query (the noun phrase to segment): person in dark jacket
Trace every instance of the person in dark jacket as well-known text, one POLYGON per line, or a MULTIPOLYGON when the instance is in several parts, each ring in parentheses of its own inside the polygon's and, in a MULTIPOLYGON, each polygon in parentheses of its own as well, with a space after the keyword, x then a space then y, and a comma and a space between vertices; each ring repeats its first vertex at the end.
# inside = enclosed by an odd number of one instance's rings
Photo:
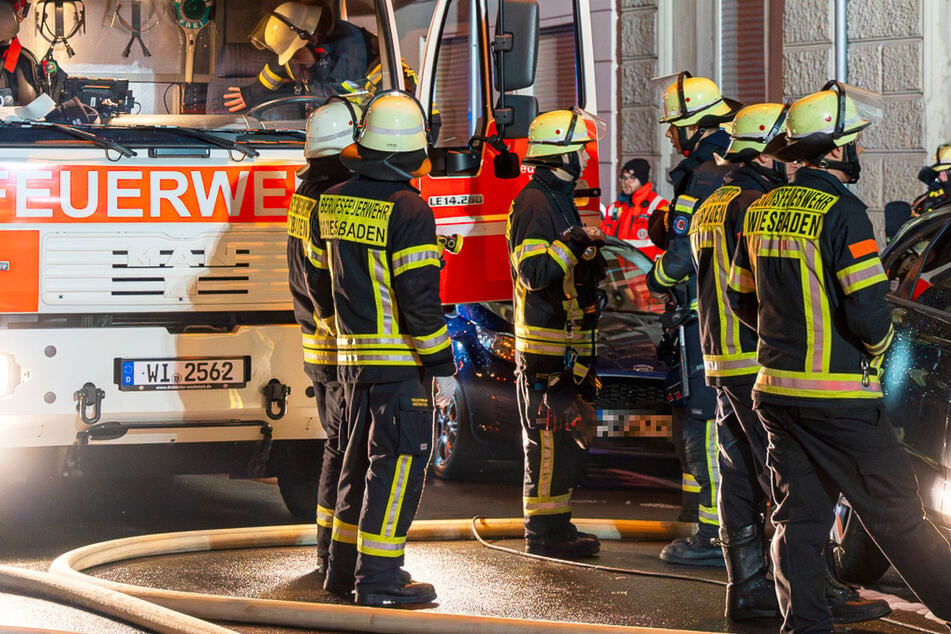
POLYGON ((315 214, 318 198, 325 190, 348 179, 352 174, 340 162, 339 152, 353 141, 361 110, 345 99, 333 97, 308 117, 304 155, 309 163, 297 173, 301 181, 289 207, 287 254, 290 287, 296 320, 301 325, 305 372, 312 381, 320 422, 327 436, 323 450, 316 506, 318 574, 324 576, 326 572, 343 450, 339 441, 339 432, 345 405, 343 387, 337 379, 336 328, 331 301, 320 307, 313 297, 330 293, 327 251, 324 243, 311 241, 311 217, 315 214))
POLYGON ((11 103, 5 103, 0 98, 0 106, 20 106, 30 104, 42 91, 40 74, 35 56, 27 49, 23 47, 17 36, 19 32, 19 24, 26 11, 26 3, 4 0, 0 2, 0 90, 9 92, 8 96, 11 103))
POLYGON ((422 106, 410 95, 400 91, 385 91, 368 103, 355 142, 341 152, 342 163, 356 173, 353 178, 322 193, 310 222, 315 244, 326 244, 330 285, 323 283, 315 300, 322 315, 332 311, 336 324, 338 377, 344 388, 347 408, 340 435, 346 446, 337 494, 325 589, 345 597, 355 590, 355 602, 364 605, 426 604, 437 597, 432 584, 414 581, 402 567, 407 533, 416 513, 431 452, 433 432, 433 404, 447 406, 455 391, 455 365, 439 295, 440 255, 433 212, 409 181, 429 173, 428 138, 422 106))
MULTIPOLYGON (((732 119, 741 106, 737 102, 723 98, 714 81, 682 72, 677 75, 653 80, 665 113, 659 122, 668 124, 667 136, 683 159, 670 173, 675 195, 668 208, 656 211, 655 215, 664 214, 664 252, 647 276, 647 285, 654 297, 669 307, 663 318, 667 339, 678 341, 680 369, 678 379, 669 389, 671 399, 682 402, 684 413, 675 418, 682 431, 674 439, 684 466, 683 488, 685 500, 698 499, 698 532, 690 537, 676 539, 660 552, 661 560, 683 565, 723 567, 723 553, 716 543, 719 524, 717 506, 718 471, 715 414, 717 393, 706 385, 696 310, 696 277, 688 237, 694 210, 722 184, 724 175, 732 168, 717 163, 715 155, 724 153, 731 137, 719 125, 732 119)), ((661 223, 655 220, 650 224, 656 227, 661 223)))
MULTIPOLYGON (((733 256, 748 206, 764 194, 787 182, 787 165, 761 154, 767 143, 783 131, 788 105, 762 102, 742 109, 731 123, 725 125, 733 138, 724 157, 737 167, 725 177, 724 185, 710 195, 697 211, 690 229, 690 240, 697 271, 699 323, 707 384, 718 390, 717 431, 720 483, 718 498, 721 543, 727 568, 728 580, 725 615, 737 621, 780 616, 774 583, 767 576, 769 566, 765 551, 765 505, 770 498, 769 473, 766 464, 766 431, 753 409, 752 388, 760 366, 756 359, 757 333, 739 321, 725 297, 733 256)), ((826 598, 836 624, 878 618, 890 612, 887 602, 861 599, 856 590, 838 581, 832 572, 827 570, 826 598)))
POLYGON ((951 546, 925 516, 911 462, 884 411, 879 369, 894 333, 885 297, 888 287, 866 206, 844 184, 857 182, 860 172, 858 137, 880 110, 880 101, 872 94, 831 80, 823 89, 791 104, 785 130, 763 152, 782 161, 803 162, 790 185, 775 189, 748 206, 729 284, 730 301, 737 315, 749 326, 757 329, 759 370, 754 387, 754 406, 768 434, 767 458, 775 503, 772 518, 775 529, 772 545, 775 579, 785 632, 832 632, 834 619, 826 598, 826 561, 824 555, 839 493, 844 493, 874 541, 920 599, 939 619, 951 620, 951 546))
POLYGON ((599 228, 584 228, 573 198, 575 185, 589 159, 585 145, 597 138, 582 111, 558 110, 540 114, 531 124, 525 162, 536 166, 531 180, 513 201, 506 228, 514 290, 517 394, 523 436, 524 458, 523 505, 527 551, 534 554, 573 558, 595 555, 601 546, 595 535, 579 532, 571 522, 571 492, 579 478, 585 453, 571 432, 572 424, 593 425, 593 403, 598 385, 591 366, 595 352, 597 316, 596 301, 597 282, 604 276, 603 258, 598 251, 604 240, 599 228))

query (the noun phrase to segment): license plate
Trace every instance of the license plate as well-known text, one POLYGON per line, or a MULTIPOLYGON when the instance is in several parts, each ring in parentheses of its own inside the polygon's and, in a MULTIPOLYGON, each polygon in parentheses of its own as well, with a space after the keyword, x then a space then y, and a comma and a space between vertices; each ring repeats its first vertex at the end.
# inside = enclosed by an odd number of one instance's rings
POLYGON ((121 391, 221 389, 243 388, 250 379, 251 361, 249 355, 238 357, 133 359, 115 359, 116 383, 121 391))

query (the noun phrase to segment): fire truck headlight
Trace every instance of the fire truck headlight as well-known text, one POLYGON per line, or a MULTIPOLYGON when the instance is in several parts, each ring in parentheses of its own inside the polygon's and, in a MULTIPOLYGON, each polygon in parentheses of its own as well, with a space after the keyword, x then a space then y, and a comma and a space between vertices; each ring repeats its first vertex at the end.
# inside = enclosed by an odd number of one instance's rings
POLYGON ((21 381, 21 368, 12 355, 8 353, 0 353, 0 398, 12 396, 14 391, 21 381))

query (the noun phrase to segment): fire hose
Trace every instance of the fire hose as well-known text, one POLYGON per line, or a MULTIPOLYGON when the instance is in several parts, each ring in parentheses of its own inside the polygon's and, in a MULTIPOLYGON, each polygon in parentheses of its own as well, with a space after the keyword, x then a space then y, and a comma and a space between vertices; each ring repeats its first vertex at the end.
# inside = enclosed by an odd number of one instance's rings
MULTIPOLYGON (((208 621, 245 623, 334 631, 440 633, 447 631, 512 632, 548 632, 573 631, 647 633, 660 631, 652 628, 490 617, 227 596, 158 589, 115 582, 85 574, 83 570, 126 560, 165 555, 249 548, 312 546, 316 542, 313 524, 210 530, 145 535, 108 541, 75 549, 57 557, 45 573, 0 565, 0 591, 41 596, 46 599, 72 604, 157 632, 191 634, 222 634, 233 631, 208 621)), ((489 519, 477 517, 470 520, 430 520, 413 522, 408 535, 410 541, 436 541, 474 539, 491 548, 507 550, 487 543, 484 539, 523 538, 523 518, 489 519)), ((693 530, 689 523, 598 519, 574 519, 578 529, 596 534, 599 538, 660 541, 686 536, 693 530)), ((711 584, 711 580, 678 575, 657 574, 653 575, 711 584)), ((599 570, 637 574, 643 573, 597 565, 581 564, 599 570)), ((888 622, 925 632, 929 631, 889 620, 888 622)))

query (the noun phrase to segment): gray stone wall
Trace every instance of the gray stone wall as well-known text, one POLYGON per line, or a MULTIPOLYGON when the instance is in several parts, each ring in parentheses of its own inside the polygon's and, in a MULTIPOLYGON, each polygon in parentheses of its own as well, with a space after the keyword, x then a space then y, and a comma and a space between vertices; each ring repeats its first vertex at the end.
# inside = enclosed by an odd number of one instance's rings
MULTIPOLYGON (((879 229, 883 226, 881 211, 888 200, 912 200, 924 187, 915 177, 920 167, 930 161, 936 145, 948 139, 928 138, 928 130, 947 128, 929 120, 935 118, 934 105, 927 101, 924 64, 927 26, 924 22, 928 0, 849 0, 847 10, 848 82, 883 94, 884 118, 861 137, 864 148, 862 177, 853 190, 871 207, 873 220, 879 229)), ((658 32, 658 2, 684 2, 684 0, 618 0, 618 130, 619 163, 638 155, 649 159, 654 167, 652 178, 657 182, 660 154, 658 129, 647 86, 649 79, 657 74, 658 41, 674 36, 658 32)), ((784 97, 795 99, 815 91, 835 75, 834 30, 835 0, 786 0, 783 17, 784 97)), ((701 59, 691 66, 699 68, 701 59)))
MULTIPOLYGON (((847 65, 849 83, 883 94, 883 119, 863 134, 860 143, 866 149, 862 157, 863 175, 853 190, 871 208, 873 221, 880 230, 884 222, 880 212, 886 202, 893 200, 912 200, 924 187, 915 179, 919 168, 930 160, 925 131, 923 72, 922 0, 849 0, 847 7, 847 32, 848 42, 847 65)), ((798 98, 821 88, 826 81, 834 76, 834 0, 786 0, 783 19, 784 35, 784 91, 787 98, 798 98)))
POLYGON ((651 178, 655 183, 662 179, 658 143, 656 112, 652 108, 648 86, 649 80, 656 75, 657 63, 657 0, 620 0, 618 14, 618 49, 619 88, 617 97, 618 127, 618 166, 635 157, 645 158, 652 163, 651 178))

